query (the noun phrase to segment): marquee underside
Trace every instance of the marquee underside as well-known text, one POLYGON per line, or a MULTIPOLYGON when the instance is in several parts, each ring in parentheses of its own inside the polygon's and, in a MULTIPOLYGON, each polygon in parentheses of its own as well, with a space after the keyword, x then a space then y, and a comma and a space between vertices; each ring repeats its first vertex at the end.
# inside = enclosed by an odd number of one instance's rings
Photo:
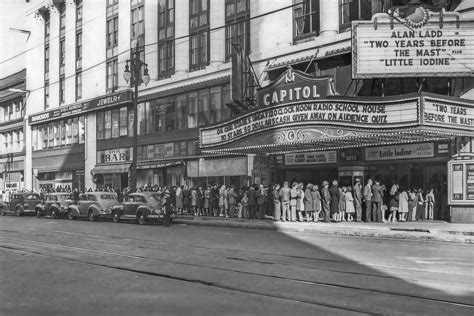
POLYGON ((339 128, 303 127, 296 129, 280 129, 251 135, 245 138, 225 145, 205 148, 201 148, 201 152, 222 154, 226 153, 241 154, 280 154, 296 152, 330 150, 355 147, 364 147, 397 144, 447 140, 459 136, 469 136, 474 137, 474 131, 439 128, 424 126, 417 126, 413 127, 387 131, 371 131, 349 130, 339 128), (288 141, 288 135, 292 135, 294 141, 288 141))

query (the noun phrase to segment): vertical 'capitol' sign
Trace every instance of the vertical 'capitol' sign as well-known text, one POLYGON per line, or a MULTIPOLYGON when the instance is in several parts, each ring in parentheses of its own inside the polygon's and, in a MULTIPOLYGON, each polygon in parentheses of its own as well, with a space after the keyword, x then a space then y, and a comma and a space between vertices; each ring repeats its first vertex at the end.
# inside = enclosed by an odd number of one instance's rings
POLYGON ((288 65, 286 72, 271 84, 263 88, 258 91, 257 102, 259 107, 264 107, 284 104, 323 98, 330 94, 330 82, 328 76, 318 77, 314 77, 300 71, 294 70, 288 65))
POLYGON ((454 12, 435 13, 427 10, 418 8, 420 13, 424 16, 423 23, 414 23, 408 19, 396 18, 391 19, 389 15, 384 13, 374 15, 371 21, 359 21, 353 22, 352 31, 352 43, 353 51, 352 74, 354 78, 418 77, 435 76, 472 76, 474 72, 474 20, 461 20, 459 14, 454 12))

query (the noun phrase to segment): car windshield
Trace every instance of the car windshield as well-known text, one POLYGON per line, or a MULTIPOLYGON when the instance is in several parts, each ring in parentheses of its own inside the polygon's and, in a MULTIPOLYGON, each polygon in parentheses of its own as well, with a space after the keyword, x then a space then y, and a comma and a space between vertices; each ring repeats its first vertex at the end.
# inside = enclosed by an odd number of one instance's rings
POLYGON ((71 194, 63 194, 59 196, 60 200, 68 200, 73 199, 73 198, 71 194))
POLYGON ((39 199, 39 195, 35 194, 31 194, 24 197, 28 200, 32 200, 39 199))
POLYGON ((155 195, 150 195, 149 198, 150 201, 153 202, 160 202, 161 200, 160 196, 157 194, 153 194, 155 195))
POLYGON ((101 200, 102 199, 109 200, 114 200, 116 199, 116 195, 112 194, 104 194, 100 195, 101 200))

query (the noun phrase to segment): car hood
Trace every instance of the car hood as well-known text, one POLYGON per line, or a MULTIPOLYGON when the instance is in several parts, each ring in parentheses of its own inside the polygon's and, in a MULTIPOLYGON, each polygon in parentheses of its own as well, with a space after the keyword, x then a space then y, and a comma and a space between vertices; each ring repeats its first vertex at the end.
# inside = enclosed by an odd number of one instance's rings
POLYGON ((100 206, 104 209, 105 209, 121 204, 116 200, 101 200, 103 201, 99 202, 100 206))

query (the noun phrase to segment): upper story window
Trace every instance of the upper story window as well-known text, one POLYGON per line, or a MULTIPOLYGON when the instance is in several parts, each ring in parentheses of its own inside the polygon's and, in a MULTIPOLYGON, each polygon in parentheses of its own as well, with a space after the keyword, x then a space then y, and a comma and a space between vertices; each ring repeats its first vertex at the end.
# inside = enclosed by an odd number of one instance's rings
POLYGON ((76 0, 76 28, 78 28, 82 26, 83 14, 83 1, 81 0, 76 0))
POLYGON ((60 31, 60 35, 64 35, 65 34, 66 18, 66 8, 64 3, 63 3, 59 5, 59 11, 60 17, 59 21, 60 31))
POLYGON ((144 24, 144 8, 143 1, 136 0, 132 0, 131 15, 131 34, 132 41, 135 45, 132 45, 133 48, 136 45, 137 40, 139 46, 144 46, 144 35, 145 31, 144 24))
POLYGON ((119 7, 118 0, 107 0, 107 9, 106 32, 106 58, 108 59, 113 57, 118 54, 118 9, 119 7))
POLYGON ((210 40, 209 39, 209 0, 190 0, 190 22, 189 26, 190 30, 190 71, 201 69, 208 65, 210 56, 209 51, 210 40))
POLYGON ((107 61, 106 70, 106 77, 107 75, 106 82, 106 87, 107 93, 111 93, 117 90, 118 86, 118 59, 116 58, 111 60, 107 61))
POLYGON ((159 0, 158 7, 158 60, 159 58, 158 67, 158 76, 160 79, 169 77, 173 74, 175 69, 174 65, 175 49, 175 44, 174 40, 175 36, 174 13, 174 0, 159 0))
POLYGON ((84 122, 85 124, 84 116, 79 116, 53 122, 32 126, 32 140, 33 150, 40 150, 57 147, 79 144, 83 144, 85 140, 85 129, 84 122))
POLYGON ((82 98, 82 74, 83 73, 80 72, 76 73, 76 98, 75 96, 76 101, 82 98))
POLYGON ((78 32, 77 34, 76 32, 76 70, 81 69, 82 67, 82 32, 78 32))
POLYGON ((44 52, 44 80, 48 80, 49 78, 49 68, 50 54, 50 50, 49 46, 46 46, 44 52))
POLYGON ((61 104, 65 102, 65 77, 60 77, 59 82, 59 103, 61 104))
POLYGON ((23 101, 20 97, 20 99, 16 99, 8 102, 5 102, 0 108, 0 123, 7 122, 18 119, 22 118, 24 114, 23 111, 23 101))
POLYGON ((45 42, 49 41, 50 35, 50 18, 49 13, 45 13, 44 19, 45 21, 45 30, 44 32, 45 42))
POLYGON ((49 82, 46 81, 44 85, 44 108, 45 110, 49 108, 49 82))
POLYGON ((59 62, 60 66, 64 66, 65 64, 65 38, 61 38, 60 40, 59 51, 60 55, 59 56, 59 62))
POLYGON ((225 9, 226 24, 225 35, 226 36, 225 43, 225 47, 226 61, 230 61, 233 52, 236 48, 241 51, 246 55, 248 55, 250 48, 250 41, 249 28, 250 24, 249 19, 249 0, 226 0, 225 9))
POLYGON ((295 0, 296 4, 299 4, 294 7, 294 40, 296 41, 316 36, 319 34, 320 28, 320 17, 319 0, 295 0))
POLYGON ((372 15, 377 12, 372 12, 372 0, 340 0, 340 31, 349 30, 351 26, 351 22, 357 20, 370 20, 372 15))

